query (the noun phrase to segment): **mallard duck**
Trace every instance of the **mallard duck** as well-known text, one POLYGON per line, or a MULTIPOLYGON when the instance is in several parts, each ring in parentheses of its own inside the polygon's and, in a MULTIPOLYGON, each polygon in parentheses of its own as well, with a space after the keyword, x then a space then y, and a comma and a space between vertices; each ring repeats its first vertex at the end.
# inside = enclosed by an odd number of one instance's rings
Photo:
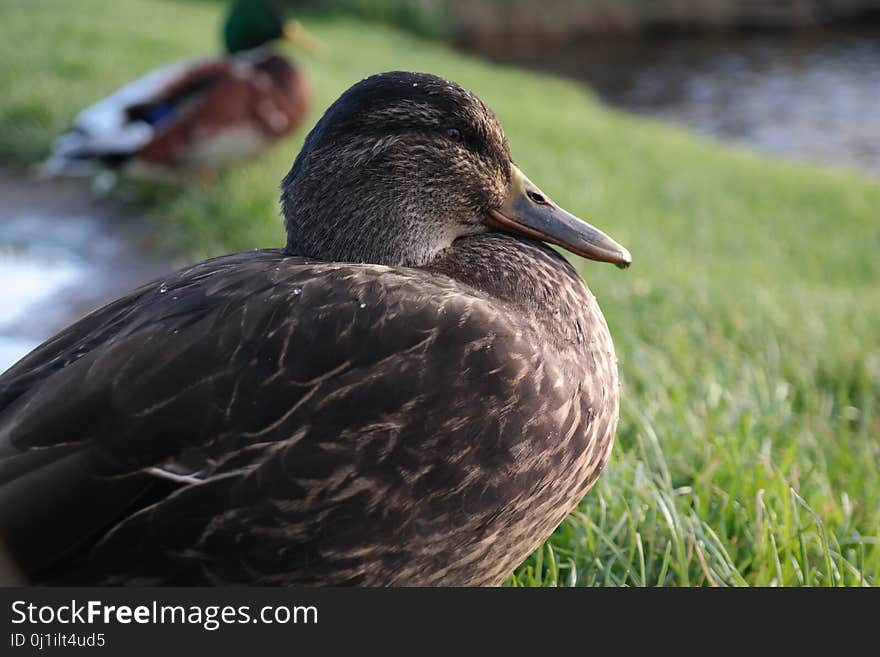
POLYGON ((217 167, 256 156, 300 125, 311 104, 311 87, 305 75, 287 59, 266 46, 281 37, 302 48, 314 50, 318 44, 297 21, 286 19, 284 4, 271 0, 242 0, 233 4, 222 31, 228 56, 192 58, 172 62, 128 84, 77 115, 73 130, 61 136, 41 171, 46 175, 88 175, 104 168, 130 175, 153 178, 172 178, 181 172, 194 171, 211 180, 217 167))
POLYGON ((592 486, 609 457, 618 418, 618 373, 611 336, 596 300, 574 268, 546 242, 593 260, 628 266, 631 254, 610 237, 559 207, 514 165, 506 136, 492 111, 476 95, 445 79, 422 73, 394 72, 368 77, 341 94, 312 130, 281 187, 287 246, 217 257, 145 285, 74 324, 29 354, 0 377, 0 525, 7 547, 26 575, 36 582, 107 584, 426 585, 497 585, 552 532, 592 486))

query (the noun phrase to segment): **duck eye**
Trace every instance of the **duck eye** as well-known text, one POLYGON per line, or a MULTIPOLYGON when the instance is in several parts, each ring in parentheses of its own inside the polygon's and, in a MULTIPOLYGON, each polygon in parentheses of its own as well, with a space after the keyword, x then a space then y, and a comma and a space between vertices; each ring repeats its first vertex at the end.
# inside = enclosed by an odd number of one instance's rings
POLYGON ((450 128, 446 130, 446 134, 447 138, 454 142, 460 142, 462 139, 460 131, 454 128, 450 128))

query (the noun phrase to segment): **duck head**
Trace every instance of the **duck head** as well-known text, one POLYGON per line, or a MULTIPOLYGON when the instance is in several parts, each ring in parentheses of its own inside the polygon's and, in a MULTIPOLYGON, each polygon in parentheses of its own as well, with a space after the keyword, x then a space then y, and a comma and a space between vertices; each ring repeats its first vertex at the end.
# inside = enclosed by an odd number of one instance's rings
POLYGON ((320 49, 321 45, 319 41, 307 33, 300 23, 288 16, 288 9, 281 0, 237 0, 232 6, 223 25, 223 37, 226 49, 230 54, 257 48, 273 41, 284 39, 300 49, 313 52, 320 49))
POLYGON ((281 200, 288 237, 288 252, 329 261, 363 262, 393 266, 424 266, 459 238, 496 230, 555 244, 584 257, 625 267, 632 261, 628 251, 604 233, 559 207, 520 171, 512 159, 507 139, 494 113, 472 92, 436 76, 421 73, 393 72, 370 76, 350 88, 331 106, 309 134, 289 174, 283 179, 281 200))

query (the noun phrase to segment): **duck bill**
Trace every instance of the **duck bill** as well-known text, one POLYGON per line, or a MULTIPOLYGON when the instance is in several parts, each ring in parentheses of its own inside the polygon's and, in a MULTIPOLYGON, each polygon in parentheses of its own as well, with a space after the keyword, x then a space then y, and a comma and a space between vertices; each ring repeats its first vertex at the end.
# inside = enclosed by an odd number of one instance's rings
POLYGON ((324 43, 309 33, 298 20, 288 20, 283 27, 283 38, 293 46, 309 53, 319 53, 325 49, 324 43))
POLYGON ((489 211, 485 222, 489 227, 508 233, 525 236, 558 245, 575 254, 592 260, 611 263, 621 268, 626 268, 632 263, 629 251, 603 232, 556 205, 514 165, 511 165, 511 178, 507 198, 500 208, 489 211))

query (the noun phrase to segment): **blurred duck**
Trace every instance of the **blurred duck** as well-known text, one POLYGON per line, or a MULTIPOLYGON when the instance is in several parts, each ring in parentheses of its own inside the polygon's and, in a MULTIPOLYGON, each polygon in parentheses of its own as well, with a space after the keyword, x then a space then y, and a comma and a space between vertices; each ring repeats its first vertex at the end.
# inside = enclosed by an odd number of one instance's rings
POLYGON ((595 298, 574 268, 546 242, 591 259, 628 267, 631 254, 605 234, 557 206, 514 165, 506 137, 494 114, 470 91, 434 75, 395 72, 369 77, 342 94, 313 129, 281 187, 287 247, 232 254, 199 263, 134 291, 59 333, 0 376, 0 539, 29 581, 90 584, 433 585, 495 585, 544 541, 596 481, 609 456, 618 419, 618 372, 611 336, 595 298))
POLYGON ((312 89, 302 71, 267 45, 282 38, 307 51, 316 51, 321 44, 306 33, 299 22, 287 18, 287 11, 281 0, 241 0, 233 4, 222 29, 227 56, 190 58, 172 62, 126 85, 77 115, 73 129, 60 137, 42 169, 44 175, 88 175, 104 169, 147 178, 171 178, 184 171, 199 173, 204 179, 212 179, 217 167, 254 157, 298 127, 309 110, 312 89))

